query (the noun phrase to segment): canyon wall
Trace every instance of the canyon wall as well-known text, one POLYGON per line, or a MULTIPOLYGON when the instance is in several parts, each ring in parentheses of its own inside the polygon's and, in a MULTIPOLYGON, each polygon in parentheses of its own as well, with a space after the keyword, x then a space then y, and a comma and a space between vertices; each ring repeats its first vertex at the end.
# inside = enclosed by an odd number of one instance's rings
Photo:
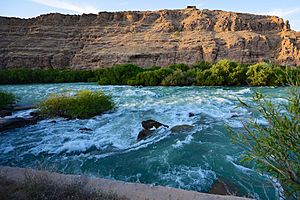
POLYGON ((0 68, 24 67, 33 68, 52 68, 67 67, 79 69, 104 67, 124 63, 133 63, 144 67, 157 66, 165 66, 175 63, 186 63, 191 65, 202 60, 213 62, 223 59, 228 59, 244 63, 253 63, 263 61, 268 61, 283 65, 300 65, 300 32, 296 32, 290 29, 289 22, 277 17, 229 12, 214 10, 200 10, 193 8, 176 10, 144 11, 109 12, 101 12, 97 14, 72 15, 52 14, 41 15, 35 18, 27 19, 0 17, 0 68))

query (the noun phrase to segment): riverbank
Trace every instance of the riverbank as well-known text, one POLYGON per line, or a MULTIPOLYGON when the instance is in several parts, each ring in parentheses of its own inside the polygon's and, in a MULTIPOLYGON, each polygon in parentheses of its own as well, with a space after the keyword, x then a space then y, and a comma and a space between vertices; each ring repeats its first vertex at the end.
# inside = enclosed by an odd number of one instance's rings
POLYGON ((116 65, 108 67, 91 70, 53 69, 38 69, 22 68, 0 69, 0 84, 21 84, 44 83, 61 83, 84 82, 97 82, 101 85, 122 85, 145 86, 283 86, 299 80, 300 68, 295 66, 279 66, 269 63, 243 64, 228 60, 221 60, 216 63, 198 62, 191 66, 184 64, 174 64, 167 67, 160 67, 158 66, 145 68, 131 64, 116 65))
POLYGON ((67 175, 50 172, 46 171, 42 171, 30 169, 10 167, 0 167, 0 177, 5 178, 9 181, 13 181, 19 183, 24 183, 28 177, 34 178, 38 179, 42 177, 47 177, 47 181, 48 180, 59 185, 69 184, 74 183, 84 183, 82 190, 99 190, 108 193, 113 193, 120 197, 125 198, 132 200, 140 200, 144 199, 151 200, 160 200, 165 199, 174 200, 178 199, 189 200, 207 200, 247 200, 247 198, 238 197, 232 196, 227 196, 208 194, 185 190, 166 187, 149 185, 136 183, 127 183, 127 182, 111 180, 99 178, 90 178, 85 176, 75 175, 67 175))

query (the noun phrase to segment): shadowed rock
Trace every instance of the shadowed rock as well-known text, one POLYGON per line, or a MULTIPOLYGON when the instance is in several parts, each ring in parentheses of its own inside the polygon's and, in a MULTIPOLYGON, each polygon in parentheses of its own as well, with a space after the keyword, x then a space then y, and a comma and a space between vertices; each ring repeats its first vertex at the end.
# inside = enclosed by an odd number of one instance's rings
POLYGON ((84 127, 85 128, 81 128, 78 130, 83 131, 94 131, 92 129, 84 127))
POLYGON ((0 122, 0 132, 3 131, 12 129, 19 128, 23 127, 27 125, 31 125, 36 124, 39 119, 38 117, 26 118, 17 117, 15 118, 1 119, 0 122))
POLYGON ((189 117, 191 117, 195 116, 195 114, 191 112, 189 113, 189 117))
POLYGON ((140 131, 137 137, 137 141, 143 140, 144 139, 154 133, 154 130, 146 130, 144 129, 140 131))
POLYGON ((154 120, 145 120, 147 121, 142 121, 142 127, 147 130, 149 130, 153 128, 157 129, 158 128, 162 126, 167 127, 165 128, 169 128, 169 126, 161 123, 154 120))
POLYGON ((170 129, 172 133, 174 133, 187 132, 192 130, 194 126, 188 125, 178 125, 176 126, 175 126, 170 129))
POLYGON ((142 121, 142 124, 143 130, 140 131, 138 135, 137 140, 138 141, 142 140, 154 133, 154 129, 159 129, 157 128, 164 127, 169 128, 169 126, 161 123, 154 120, 145 120, 147 121, 142 121))
POLYGON ((9 110, 1 110, 0 113, 0 117, 4 117, 12 115, 12 112, 9 110))

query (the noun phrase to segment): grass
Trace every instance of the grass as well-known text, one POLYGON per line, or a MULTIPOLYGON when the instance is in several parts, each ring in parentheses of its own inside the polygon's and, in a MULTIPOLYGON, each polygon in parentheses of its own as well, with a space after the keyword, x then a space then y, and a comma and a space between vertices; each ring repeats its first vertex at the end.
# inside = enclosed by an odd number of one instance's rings
POLYGON ((4 176, 0 176, 0 199, 3 200, 126 200, 126 198, 117 196, 116 194, 104 192, 100 190, 91 189, 89 188, 87 189, 84 181, 80 181, 75 183, 68 183, 60 184, 53 181, 48 177, 46 176, 31 177, 27 176, 25 182, 21 183, 9 180, 4 176))
POLYGON ((97 91, 81 90, 77 94, 73 95, 69 93, 61 94, 52 94, 45 100, 39 104, 40 113, 45 117, 63 117, 72 119, 76 118, 83 119, 90 118, 103 113, 104 112, 112 109, 116 106, 112 100, 111 96, 105 95, 102 91, 97 91))
POLYGON ((17 100, 15 95, 11 93, 3 91, 0 91, 0 110, 5 109, 9 107, 17 101, 15 100, 17 100))

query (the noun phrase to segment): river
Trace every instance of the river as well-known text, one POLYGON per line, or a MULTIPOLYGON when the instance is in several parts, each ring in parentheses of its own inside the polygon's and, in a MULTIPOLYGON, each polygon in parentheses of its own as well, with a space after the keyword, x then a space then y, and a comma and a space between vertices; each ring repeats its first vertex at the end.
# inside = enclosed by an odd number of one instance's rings
MULTIPOLYGON (((70 92, 84 89, 95 90, 101 90, 108 94, 112 95, 117 106, 114 111, 86 120, 67 120, 60 118, 40 121, 38 124, 5 132, 0 135, 0 165, 37 168, 72 174, 84 174, 90 176, 173 187, 204 192, 208 192, 214 182, 218 179, 227 181, 239 189, 242 194, 259 199, 277 199, 276 192, 272 183, 268 177, 257 173, 251 167, 240 162, 242 149, 230 142, 230 138, 227 133, 227 126, 237 130, 242 130, 242 123, 248 120, 254 114, 249 110, 239 107, 238 98, 251 104, 251 98, 257 90, 269 95, 276 101, 282 101, 287 92, 285 88, 279 88, 263 87, 259 88, 237 87, 142 87, 120 86, 102 86, 92 83, 69 83, 63 84, 1 85, 0 90, 10 91, 20 97, 19 104, 35 104, 39 102, 51 93, 70 92), (141 128, 141 122, 148 119, 153 119, 170 126, 181 125, 191 125, 195 127, 189 132, 174 134, 168 128, 161 128, 151 137, 137 143, 136 138, 141 128), (93 131, 81 131, 80 128, 89 128, 93 131), (189 113, 195 113, 194 117, 189 117, 189 113)), ((21 111, 14 114, 14 116, 27 116, 30 111, 21 111)), ((263 124, 267 123, 258 116, 257 120, 263 124)))

